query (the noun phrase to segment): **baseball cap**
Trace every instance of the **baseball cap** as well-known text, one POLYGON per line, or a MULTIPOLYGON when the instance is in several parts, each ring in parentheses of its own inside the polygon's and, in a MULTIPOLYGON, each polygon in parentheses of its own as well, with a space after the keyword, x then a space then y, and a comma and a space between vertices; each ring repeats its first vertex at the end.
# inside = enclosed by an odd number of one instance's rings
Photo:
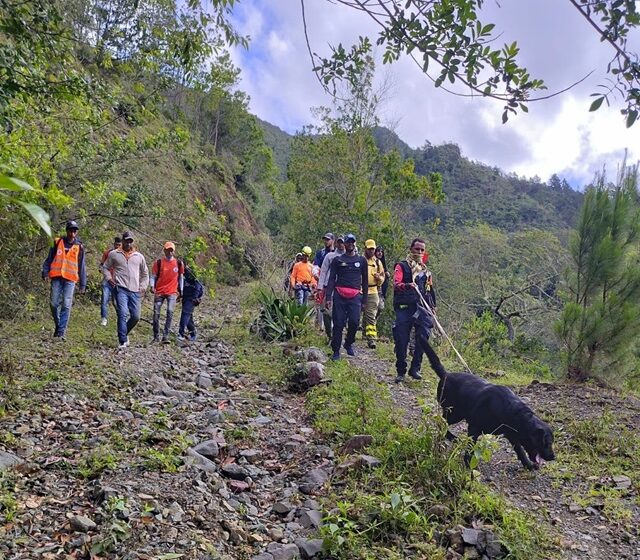
POLYGON ((373 239, 369 239, 365 241, 365 248, 368 249, 375 249, 376 247, 376 243, 373 239))
POLYGON ((129 231, 125 231, 122 235, 122 239, 123 241, 126 240, 131 239, 129 240, 134 240, 134 238, 133 234, 129 231))
POLYGON ((334 234, 330 232, 328 232, 321 238, 324 239, 334 240, 335 238, 334 234))
POLYGON ((66 222, 66 226, 65 229, 67 230, 71 230, 76 229, 74 230, 79 230, 79 227, 76 221, 72 220, 70 220, 66 222))
POLYGON ((354 234, 349 233, 344 236, 344 242, 347 243, 354 243, 356 242, 356 238, 354 234))
POLYGON ((344 235, 339 235, 336 239, 336 241, 344 243, 344 235))
POLYGON ((170 249, 175 250, 175 245, 173 242, 169 241, 168 241, 164 243, 163 249, 170 249))

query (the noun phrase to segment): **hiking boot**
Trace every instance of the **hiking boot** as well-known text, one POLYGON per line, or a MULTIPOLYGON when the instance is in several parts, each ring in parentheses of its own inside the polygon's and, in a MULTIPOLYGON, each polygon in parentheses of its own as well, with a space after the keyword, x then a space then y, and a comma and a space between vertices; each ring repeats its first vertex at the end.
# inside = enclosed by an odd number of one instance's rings
POLYGON ((162 343, 165 344, 169 344, 169 340, 168 337, 163 337, 162 339, 162 343))
POLYGON ((188 338, 189 341, 194 342, 197 340, 197 336, 194 332, 193 334, 190 334, 188 338))
POLYGON ((397 376, 394 381, 397 385, 398 384, 404 381, 404 375, 397 375, 397 376))
POLYGON ((108 322, 106 317, 101 319, 101 326, 107 326, 107 324, 108 322))
POLYGON ((337 351, 333 353, 330 359, 334 361, 340 360, 340 353, 341 352, 337 351))
POLYGON ((177 336, 177 340, 183 342, 181 341, 185 341, 185 337, 184 335, 178 334, 177 336))
POLYGON ((409 376, 414 379, 417 380, 421 380, 422 378, 421 374, 419 372, 415 371, 409 371, 409 376))
POLYGON ((368 348, 373 349, 377 348, 376 347, 376 342, 372 340, 368 341, 368 348))
POLYGON ((356 355, 352 345, 350 345, 344 347, 347 353, 347 355, 352 357, 356 355))
POLYGON ((152 343, 158 343, 160 342, 160 338, 158 336, 154 336, 153 340, 152 338, 152 343))

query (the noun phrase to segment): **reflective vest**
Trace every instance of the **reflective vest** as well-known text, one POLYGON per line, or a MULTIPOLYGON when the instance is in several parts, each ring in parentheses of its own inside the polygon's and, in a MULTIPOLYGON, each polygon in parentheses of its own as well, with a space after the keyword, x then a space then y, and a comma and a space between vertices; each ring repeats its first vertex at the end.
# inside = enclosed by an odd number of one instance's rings
POLYGON ((69 249, 65 251, 64 241, 63 237, 55 240, 56 253, 50 267, 49 274, 49 278, 56 278, 61 277, 68 281, 79 282, 79 264, 80 244, 76 243, 69 249))

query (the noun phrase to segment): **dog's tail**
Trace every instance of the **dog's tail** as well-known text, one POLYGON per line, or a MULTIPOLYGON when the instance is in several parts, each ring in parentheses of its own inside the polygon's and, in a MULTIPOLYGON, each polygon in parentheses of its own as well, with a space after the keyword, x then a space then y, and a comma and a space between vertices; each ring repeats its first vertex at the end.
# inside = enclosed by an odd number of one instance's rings
POLYGON ((426 354, 432 368, 441 380, 447 375, 447 372, 434 350, 431 346, 428 341, 423 339, 422 344, 425 354, 426 354))

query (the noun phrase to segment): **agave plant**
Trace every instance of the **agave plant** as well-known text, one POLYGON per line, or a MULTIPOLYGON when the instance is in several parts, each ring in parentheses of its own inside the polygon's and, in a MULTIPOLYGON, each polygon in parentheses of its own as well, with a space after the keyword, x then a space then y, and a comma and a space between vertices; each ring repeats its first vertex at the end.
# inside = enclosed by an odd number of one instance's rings
POLYGON ((289 298, 280 296, 273 291, 264 291, 260 293, 258 298, 261 306, 260 313, 253 327, 259 335, 268 340, 279 341, 291 339, 298 335, 307 323, 313 312, 313 308, 305 305, 301 305, 289 298))

